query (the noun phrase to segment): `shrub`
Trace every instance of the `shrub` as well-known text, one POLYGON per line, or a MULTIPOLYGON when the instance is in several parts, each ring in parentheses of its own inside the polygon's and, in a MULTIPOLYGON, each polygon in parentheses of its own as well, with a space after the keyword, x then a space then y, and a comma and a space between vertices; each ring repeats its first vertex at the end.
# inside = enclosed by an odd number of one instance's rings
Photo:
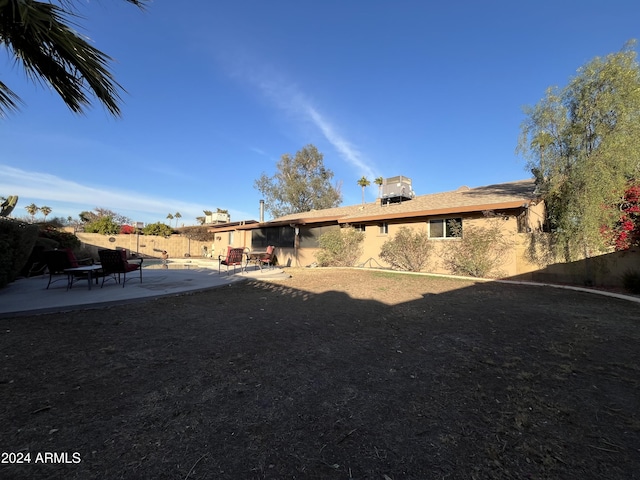
POLYGON ((143 235, 153 235, 165 237, 169 237, 173 232, 173 230, 170 226, 160 222, 157 222, 152 224, 146 225, 143 230, 143 235))
POLYGON ((624 288, 629 292, 635 294, 640 294, 640 271, 629 270, 622 274, 622 283, 624 288))
POLYGON ((15 279, 27 261, 38 236, 38 227, 21 222, 9 219, 2 219, 0 222, 0 287, 4 287, 15 279))
POLYGON ((486 227, 468 226, 462 232, 461 225, 452 225, 453 230, 460 230, 462 234, 460 240, 452 240, 441 255, 446 266, 455 274, 479 277, 499 277, 502 273, 497 269, 504 262, 504 258, 510 246, 510 242, 504 239, 504 235, 499 225, 502 220, 494 220, 486 227))
POLYGON ((320 251, 316 252, 316 257, 320 266, 353 266, 361 256, 362 252, 362 243, 364 240, 365 234, 352 228, 343 228, 328 231, 319 237, 320 251))
POLYGON ((192 240, 212 242, 215 240, 215 233, 207 231, 209 227, 195 226, 190 227, 183 227, 178 230, 181 234, 188 238, 192 240))
POLYGON ((393 238, 386 241, 381 247, 380 258, 390 265, 392 269, 416 272, 422 271, 428 264, 432 249, 432 244, 426 231, 415 231, 407 227, 401 227, 393 238))
MULTIPOLYGON (((44 251, 59 248, 71 248, 78 258, 79 256, 81 242, 76 235, 66 232, 58 230, 49 224, 38 224, 39 229, 38 236, 27 259, 19 273, 20 276, 29 276, 32 272, 32 267, 36 267, 43 262, 42 253, 44 251)), ((35 271, 40 271, 38 267, 35 271)))
POLYGON ((76 250, 80 247, 81 243, 77 236, 71 233, 66 232, 58 230, 54 228, 49 227, 44 229, 40 230, 39 234, 39 238, 51 240, 57 243, 56 248, 71 248, 72 250, 76 250))
POLYGON ((114 221, 112 217, 108 216, 103 216, 94 221, 89 223, 84 226, 84 231, 87 233, 97 233, 105 235, 114 235, 120 233, 120 224, 114 221))
POLYGON ((624 200, 616 207, 619 212, 619 217, 613 229, 603 228, 600 230, 605 236, 614 246, 616 250, 626 250, 634 246, 640 245, 640 184, 635 183, 631 183, 627 188, 624 194, 624 200))

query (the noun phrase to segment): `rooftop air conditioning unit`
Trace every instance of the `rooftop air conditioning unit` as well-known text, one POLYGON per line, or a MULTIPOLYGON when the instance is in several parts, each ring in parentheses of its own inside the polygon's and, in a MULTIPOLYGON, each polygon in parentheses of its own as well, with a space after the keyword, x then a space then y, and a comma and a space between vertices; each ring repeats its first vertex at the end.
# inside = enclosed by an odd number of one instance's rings
POLYGON ((415 194, 412 188, 412 182, 410 178, 403 176, 395 176, 383 180, 382 191, 382 203, 385 204, 404 201, 402 200, 410 200, 414 198, 415 194))
POLYGON ((230 215, 227 213, 223 213, 215 212, 210 215, 206 215, 205 222, 205 223, 209 224, 226 223, 230 222, 230 215))

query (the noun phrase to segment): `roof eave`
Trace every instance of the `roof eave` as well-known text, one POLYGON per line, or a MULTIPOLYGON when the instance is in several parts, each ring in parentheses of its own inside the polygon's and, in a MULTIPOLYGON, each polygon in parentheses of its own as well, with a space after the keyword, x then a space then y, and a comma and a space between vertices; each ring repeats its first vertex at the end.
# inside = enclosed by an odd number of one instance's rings
POLYGON ((482 211, 511 209, 529 206, 531 200, 519 200, 515 201, 487 204, 451 207, 426 210, 397 212, 393 214, 382 214, 363 216, 341 217, 338 223, 353 223, 392 220, 407 218, 423 217, 477 212, 482 211))
MULTIPOLYGON (((262 223, 257 226, 258 228, 263 227, 285 226, 294 225, 298 226, 303 225, 319 223, 334 222, 338 222, 345 215, 329 215, 331 216, 317 217, 311 217, 303 218, 305 217, 294 218, 282 220, 276 220, 262 223)), ((256 228, 256 224, 251 227, 256 228)))
POLYGON ((258 223, 256 220, 241 220, 243 221, 232 222, 228 222, 214 226, 207 226, 207 232, 212 233, 230 231, 236 230, 243 229, 242 227, 250 227, 258 223))

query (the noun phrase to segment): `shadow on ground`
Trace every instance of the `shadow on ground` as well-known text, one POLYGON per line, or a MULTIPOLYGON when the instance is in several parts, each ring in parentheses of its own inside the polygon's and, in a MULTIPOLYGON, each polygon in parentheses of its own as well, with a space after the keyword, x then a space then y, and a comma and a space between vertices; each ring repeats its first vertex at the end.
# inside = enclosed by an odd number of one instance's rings
POLYGON ((136 479, 272 478, 627 479, 640 478, 640 354, 637 304, 586 293, 546 288, 405 276, 401 280, 367 271, 352 271, 348 276, 337 270, 310 273, 311 285, 295 278, 271 283, 248 281, 206 291, 118 307, 0 320, 2 452, 31 453, 31 464, 0 464, 1 478, 136 479), (37 453, 67 454, 69 463, 35 463, 37 453))

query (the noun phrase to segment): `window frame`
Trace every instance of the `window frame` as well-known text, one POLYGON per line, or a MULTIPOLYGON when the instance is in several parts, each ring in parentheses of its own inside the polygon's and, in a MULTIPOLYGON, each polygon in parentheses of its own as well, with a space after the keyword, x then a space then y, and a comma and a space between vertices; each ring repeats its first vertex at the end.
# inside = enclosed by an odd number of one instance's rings
POLYGON ((453 240, 462 238, 464 230, 463 225, 463 217, 446 217, 448 218, 431 219, 427 221, 427 227, 429 239, 438 240, 453 240), (452 235, 447 235, 450 231, 448 224, 451 220, 459 222, 461 229, 461 234, 456 236, 452 235), (432 224, 435 224, 440 222, 443 234, 442 236, 432 236, 432 224))
POLYGON ((279 227, 265 227, 253 229, 251 232, 251 241, 252 249, 265 249, 270 245, 281 248, 295 248, 295 230, 290 226, 281 226, 279 227))

